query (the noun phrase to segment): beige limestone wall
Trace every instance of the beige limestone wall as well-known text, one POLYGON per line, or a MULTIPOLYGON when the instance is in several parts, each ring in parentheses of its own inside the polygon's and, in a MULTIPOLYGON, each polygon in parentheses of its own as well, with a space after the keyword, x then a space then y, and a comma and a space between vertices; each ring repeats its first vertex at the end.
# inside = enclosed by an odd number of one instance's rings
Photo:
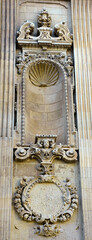
POLYGON ((82 197, 83 220, 84 226, 84 239, 87 240, 91 240, 92 238, 92 127, 91 123, 92 101, 92 97, 91 93, 92 83, 91 71, 92 71, 91 65, 92 55, 92 47, 91 49, 92 41, 92 1, 88 0, 71 0, 72 16, 73 31, 74 39, 74 50, 75 72, 76 91, 77 111, 78 130, 79 142, 79 148, 80 170, 81 187, 82 197))
MULTIPOLYGON (((73 29, 74 39, 74 54, 75 70, 76 88, 77 110, 79 141, 80 170, 81 176, 82 205, 83 209, 84 231, 85 237, 81 235, 85 239, 91 240, 92 232, 92 162, 91 151, 92 147, 91 138, 91 76, 91 34, 91 17, 92 1, 88 0, 71 0, 72 16, 73 29)), ((18 1, 12 0, 0 1, 1 11, 1 27, 1 47, 0 52, 1 56, 0 69, 0 122, 0 150, 1 148, 0 157, 0 222, 0 240, 10 240, 11 220, 11 215, 12 175, 12 171, 13 155, 12 151, 13 135, 13 97, 14 75, 15 57, 14 53, 15 45, 15 10, 18 17, 19 15, 19 6, 18 1), (17 8, 15 8, 15 4, 17 4, 17 8)), ((59 9, 62 8, 66 11, 68 2, 60 1, 59 9), (66 7, 61 6, 66 4, 66 7)), ((69 12, 67 21, 69 24, 68 26, 71 31, 70 14, 69 12)), ((17 232, 17 240, 21 239, 21 234, 18 234, 18 229, 14 228, 17 232)), ((25 227, 25 231, 24 233, 26 236, 26 223, 23 222, 23 227, 25 227)), ((22 229, 22 224, 18 217, 18 221, 22 229)), ((51 5, 51 11, 54 4, 54 0, 51 5)), ((79 235, 75 235, 80 239, 80 233, 76 233, 79 235)), ((24 12, 21 11, 21 15, 24 16, 24 12)), ((19 21, 17 24, 17 30, 19 27, 19 21)), ((20 1, 20 7, 22 6, 21 3, 24 1, 20 1)), ((62 12, 62 19, 64 16, 62 12)), ((14 240, 16 239, 13 234, 14 240)), ((21 23, 23 22, 21 17, 21 23)), ((71 235, 72 233, 72 227, 71 229, 71 235)), ((66 240, 67 240, 67 233, 66 235, 66 240)), ((40 11, 42 7, 38 10, 40 11)), ((30 15, 29 18, 30 21, 30 15)), ((21 172, 21 166, 20 169, 21 172)), ((13 223, 13 217, 12 220, 13 223)))

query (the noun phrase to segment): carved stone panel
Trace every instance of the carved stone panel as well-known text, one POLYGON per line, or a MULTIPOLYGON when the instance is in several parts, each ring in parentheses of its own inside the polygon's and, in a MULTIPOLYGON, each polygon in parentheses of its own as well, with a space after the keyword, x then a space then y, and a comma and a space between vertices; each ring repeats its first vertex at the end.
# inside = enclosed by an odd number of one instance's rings
MULTIPOLYGON (((67 14, 69 10, 69 5, 63 6, 60 1, 58 11, 63 8, 65 8, 66 14, 65 20, 62 13, 62 18, 57 14, 57 20, 55 20, 55 14, 51 14, 52 10, 49 3, 48 7, 44 9, 40 7, 36 15, 36 8, 32 15, 33 4, 32 1, 20 1, 19 9, 23 10, 23 4, 26 6, 25 15, 23 16, 21 11, 19 17, 22 20, 18 23, 17 40, 16 69, 16 82, 20 85, 17 89, 17 107, 20 103, 20 108, 16 108, 16 115, 19 116, 14 133, 16 134, 14 145, 14 168, 13 191, 13 212, 15 233, 16 239, 23 240, 35 239, 42 240, 47 236, 51 240, 55 238, 57 240, 66 240, 70 239, 80 240, 81 231, 78 226, 81 225, 81 211, 79 198, 80 196, 80 190, 78 176, 77 142, 74 118, 74 99, 73 95, 74 87, 72 50, 73 38, 71 29, 67 14), (30 10, 29 19, 27 15, 30 10), (18 139, 18 128, 20 132, 18 139), (73 236, 71 239, 71 232, 73 232, 73 236), (24 234, 24 228, 26 234, 24 234), (76 229, 78 230, 76 235, 76 229)), ((42 3, 37 2, 37 6, 42 3)))
MULTIPOLYGON (((52 176, 46 175, 44 176, 40 176, 32 181, 32 180, 28 182, 26 178, 23 179, 20 186, 19 187, 15 196, 15 201, 14 199, 15 205, 16 211, 17 211, 22 219, 26 221, 35 221, 40 224, 43 224, 44 230, 41 234, 40 230, 38 232, 38 226, 36 232, 37 233, 41 235, 48 236, 54 235, 59 232, 60 230, 57 225, 56 227, 58 231, 57 232, 56 233, 54 228, 53 230, 53 224, 57 223, 58 221, 63 222, 64 222, 70 219, 73 214, 75 208, 76 210, 77 208, 78 202, 78 198, 76 190, 76 188, 72 187, 70 182, 66 179, 65 185, 64 183, 60 183, 55 176, 51 175, 52 176), (48 224, 48 231, 47 229, 45 230, 45 225, 48 224), (49 231, 52 226, 53 231, 49 231)), ((39 228, 40 229, 40 225, 39 228)))
POLYGON ((29 157, 30 159, 35 158, 40 162, 40 167, 39 169, 41 172, 38 177, 33 179, 29 179, 26 177, 23 178, 18 187, 15 195, 14 202, 15 207, 21 218, 26 221, 30 222, 34 221, 44 226, 39 226, 35 227, 35 233, 45 236, 51 236, 55 235, 60 232, 60 227, 53 225, 59 222, 64 222, 68 220, 72 217, 74 210, 77 209, 78 203, 78 199, 76 187, 72 186, 70 181, 67 177, 64 181, 59 181, 57 177, 54 174, 52 166, 54 166, 53 161, 56 159, 61 159, 61 161, 72 162, 77 160, 77 155, 76 151, 68 146, 56 145, 56 136, 46 135, 39 136, 39 134, 36 138, 36 144, 31 145, 30 147, 25 148, 17 148, 15 152, 15 160, 20 161, 24 161, 29 157))

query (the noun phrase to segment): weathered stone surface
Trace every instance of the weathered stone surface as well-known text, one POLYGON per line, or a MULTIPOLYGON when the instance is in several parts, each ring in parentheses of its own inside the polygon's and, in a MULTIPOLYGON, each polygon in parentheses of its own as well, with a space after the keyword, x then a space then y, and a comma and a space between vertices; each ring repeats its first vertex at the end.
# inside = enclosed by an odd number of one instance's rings
MULTIPOLYGON (((0 18, 1 27, 0 32, 1 59, 0 78, 1 79, 0 86, 0 217, 0 240, 26 240, 33 239, 44 240, 44 236, 50 239, 63 240, 91 240, 92 230, 92 182, 91 178, 92 174, 91 147, 91 66, 91 11, 92 4, 90 0, 76 0, 66 1, 31 1, 20 0, 18 1, 0 0, 1 13, 0 18), (39 162, 35 159, 30 160, 29 158, 23 162, 13 162, 13 148, 17 147, 16 144, 21 143, 29 144, 35 141, 35 135, 38 134, 57 134, 57 144, 61 143, 64 144, 68 143, 74 145, 75 143, 79 150, 79 155, 80 163, 65 163, 59 159, 54 161, 54 173, 60 182, 65 181, 66 177, 71 180, 72 184, 77 187, 79 202, 78 210, 73 215, 71 219, 67 222, 63 222, 61 230, 61 222, 58 224, 60 228, 54 227, 57 225, 50 223, 46 223, 40 226, 34 222, 27 222, 21 219, 15 211, 12 201, 12 194, 14 199, 16 190, 15 188, 20 185, 20 181, 26 176, 28 180, 38 178, 40 169, 39 162), (20 49, 15 47, 16 37, 16 33, 20 28, 23 23, 27 20, 32 23, 27 25, 27 28, 24 32, 24 38, 28 44, 25 50, 22 51, 23 55, 31 48, 29 43, 34 38, 38 41, 39 45, 38 49, 32 44, 31 53, 40 55, 44 53, 45 59, 48 52, 49 56, 47 59, 58 62, 65 68, 66 76, 63 75, 62 70, 58 67, 60 77, 55 85, 48 87, 38 87, 31 84, 27 77, 23 74, 25 86, 22 85, 23 78, 21 77, 25 63, 22 62, 22 66, 18 66, 21 58, 16 61, 14 56, 19 54, 20 49), (73 64, 71 60, 72 53, 70 49, 66 49, 63 47, 48 46, 48 40, 45 45, 42 36, 45 38, 47 33, 51 44, 53 39, 59 38, 58 41, 64 40, 64 33, 62 31, 63 22, 66 22, 68 29, 71 34, 73 29, 75 76, 78 130, 79 146, 77 141, 76 128, 74 117, 74 110, 76 116, 76 109, 73 105, 73 94, 74 82, 72 72, 73 68, 73 64), (47 10, 52 19, 47 26, 45 22, 39 24, 43 26, 37 26, 37 19, 43 7, 47 10), (17 101, 14 98, 16 83, 17 101), (49 28, 46 33, 43 29, 44 25, 49 28), (14 121, 15 111, 17 114, 14 121), (64 56, 60 58, 60 53, 64 56), (39 28, 37 34, 37 27, 39 28), (38 35, 39 33, 39 39, 37 39, 38 35), (15 62, 17 65, 15 68, 15 62)), ((32 207, 35 199, 35 208, 39 208, 45 213, 50 211, 46 208, 41 208, 40 203, 37 202, 36 194, 38 195, 42 188, 41 199, 44 203, 48 199, 50 209, 57 211, 60 201, 59 189, 56 198, 57 187, 56 186, 50 188, 50 197, 47 191, 49 183, 45 183, 48 185, 44 188, 42 184, 39 189, 37 184, 32 193, 32 207), (56 202, 58 202, 58 206, 55 208, 56 202), (52 206, 50 201, 52 197, 52 206)), ((38 199, 40 202, 40 195, 38 199)))

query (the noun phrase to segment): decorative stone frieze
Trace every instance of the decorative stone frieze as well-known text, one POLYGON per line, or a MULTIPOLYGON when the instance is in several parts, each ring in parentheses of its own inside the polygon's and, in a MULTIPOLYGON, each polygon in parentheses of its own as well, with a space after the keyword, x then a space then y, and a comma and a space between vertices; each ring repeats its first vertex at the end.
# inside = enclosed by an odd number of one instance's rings
MULTIPOLYGON (((24 52, 24 56, 20 51, 18 55, 17 54, 16 62, 16 66, 18 70, 18 73, 21 74, 23 70, 27 65, 29 63, 34 62, 32 63, 35 64, 35 60, 38 61, 37 66, 37 70, 38 68, 38 63, 40 67, 40 64, 44 62, 48 63, 47 61, 49 60, 49 64, 53 67, 54 67, 55 73, 57 72, 56 76, 57 75, 58 77, 58 70, 56 68, 55 64, 61 64, 61 66, 63 66, 65 71, 68 76, 71 76, 73 68, 73 61, 71 57, 72 56, 67 56, 67 59, 64 53, 62 52, 58 54, 51 54, 46 52, 45 54, 43 53, 32 54, 32 52, 28 50, 24 52), (51 63, 52 60, 54 64, 51 63)), ((43 71, 44 73, 44 70, 45 66, 44 65, 43 71)), ((34 66, 36 65, 34 65, 32 65, 34 66)))

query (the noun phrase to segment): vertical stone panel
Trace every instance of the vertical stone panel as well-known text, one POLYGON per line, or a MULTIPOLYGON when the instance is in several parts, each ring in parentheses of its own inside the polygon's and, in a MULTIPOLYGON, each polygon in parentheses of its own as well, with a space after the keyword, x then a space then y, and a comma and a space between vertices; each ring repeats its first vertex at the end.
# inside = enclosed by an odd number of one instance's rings
POLYGON ((10 234, 11 216, 11 205, 12 187, 12 154, 13 156, 12 149, 12 139, 0 139, 0 174, 0 229, 0 239, 2 240, 6 240, 10 239, 10 234))
POLYGON ((11 215, 12 183, 12 174, 13 152, 13 109, 14 87, 14 61, 15 55, 14 57, 15 39, 15 1, 13 0, 1 0, 0 3, 1 9, 0 30, 1 34, 0 43, 1 48, 0 49, 0 55, 1 59, 0 64, 0 240, 6 240, 10 239, 10 235, 11 215))
POLYGON ((71 0, 72 16, 73 31, 74 39, 74 53, 75 71, 76 91, 77 113, 78 129, 79 141, 79 145, 80 167, 81 182, 82 202, 83 213, 84 231, 84 239, 87 240, 85 239, 91 240, 92 230, 92 142, 91 137, 92 133, 91 128, 91 110, 92 106, 91 91, 91 36, 92 38, 91 30, 92 32, 91 23, 91 17, 92 1, 88 0, 71 0))
POLYGON ((12 133, 13 133, 12 129, 13 123, 13 103, 14 93, 13 89, 14 83, 14 63, 15 63, 14 59, 15 39, 14 41, 15 35, 15 5, 14 1, 7 0, 9 1, 1 1, 1 63, 0 90, 0 107, 1 111, 0 116, 0 136, 3 137, 12 137, 12 133))

